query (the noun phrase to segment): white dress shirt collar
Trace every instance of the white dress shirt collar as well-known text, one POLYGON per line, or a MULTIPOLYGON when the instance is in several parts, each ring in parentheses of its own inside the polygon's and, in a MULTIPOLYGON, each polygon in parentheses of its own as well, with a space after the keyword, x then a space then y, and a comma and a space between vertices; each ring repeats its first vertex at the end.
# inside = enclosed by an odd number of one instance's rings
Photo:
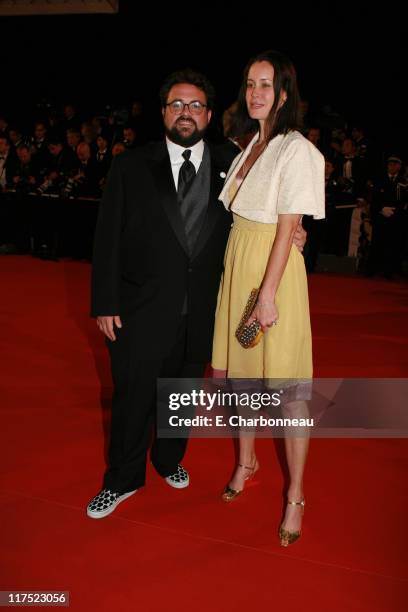
POLYGON ((191 150, 191 155, 190 160, 194 165, 197 173, 201 163, 204 151, 204 142, 205 141, 201 140, 194 145, 190 147, 184 147, 173 142, 168 138, 166 136, 166 142, 169 153, 170 159, 172 165, 177 164, 181 165, 185 161, 182 155, 185 150, 187 149, 191 150))
POLYGON ((185 160, 182 155, 185 150, 187 149, 191 150, 191 155, 190 160, 193 164, 197 173, 201 164, 204 152, 204 141, 201 140, 191 147, 183 147, 173 142, 168 138, 166 136, 166 143, 170 158, 172 172, 175 186, 177 191, 178 181, 178 177, 180 169, 185 160))

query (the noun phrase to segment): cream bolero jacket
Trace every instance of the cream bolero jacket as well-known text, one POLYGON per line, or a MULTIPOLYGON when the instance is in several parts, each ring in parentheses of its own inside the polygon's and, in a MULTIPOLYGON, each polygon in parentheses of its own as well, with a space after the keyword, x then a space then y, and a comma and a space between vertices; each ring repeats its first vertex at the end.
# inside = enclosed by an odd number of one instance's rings
POLYGON ((279 214, 300 214, 313 215, 314 219, 322 219, 325 215, 325 190, 324 157, 313 144, 295 130, 285 135, 280 134, 273 138, 247 174, 232 202, 230 198, 231 186, 237 174, 251 150, 252 146, 258 139, 259 134, 256 134, 245 150, 234 159, 230 168, 222 191, 219 198, 227 209, 249 220, 265 223, 277 223, 279 214))

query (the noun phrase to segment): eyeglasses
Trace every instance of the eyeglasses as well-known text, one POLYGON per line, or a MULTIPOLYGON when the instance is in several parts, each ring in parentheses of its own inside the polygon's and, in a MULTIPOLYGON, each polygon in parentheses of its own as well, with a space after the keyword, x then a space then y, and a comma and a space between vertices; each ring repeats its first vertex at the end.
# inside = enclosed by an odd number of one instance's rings
POLYGON ((185 103, 181 100, 175 100, 167 104, 164 106, 168 106, 173 114, 179 115, 184 112, 185 107, 187 107, 192 115, 197 115, 201 114, 203 110, 207 105, 202 103, 197 100, 192 101, 189 103, 185 103))

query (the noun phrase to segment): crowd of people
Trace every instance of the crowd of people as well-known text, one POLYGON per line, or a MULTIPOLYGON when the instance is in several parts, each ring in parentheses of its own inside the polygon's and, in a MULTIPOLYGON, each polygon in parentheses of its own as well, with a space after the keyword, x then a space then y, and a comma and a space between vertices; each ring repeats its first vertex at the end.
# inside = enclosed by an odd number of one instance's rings
POLYGON ((70 196, 80 198, 87 197, 100 198, 113 156, 136 145, 136 126, 130 123, 123 126, 105 125, 101 117, 95 117, 90 121, 81 121, 72 105, 65 105, 62 119, 51 126, 44 118, 36 121, 30 134, 25 135, 20 128, 9 124, 4 117, 0 117, 0 158, 2 162, 0 183, 2 191, 36 192, 40 194, 48 193, 65 197, 70 196))
MULTIPOLYGON (((361 125, 351 125, 329 107, 317 114, 309 112, 308 103, 304 101, 301 106, 304 119, 304 134, 325 156, 326 201, 326 219, 318 221, 305 217, 304 223, 309 235, 305 253, 307 269, 312 273, 316 268, 320 252, 343 256, 349 254, 351 211, 356 208, 360 209, 358 246, 356 254, 362 270, 368 274, 382 273, 389 277, 402 272, 404 258, 407 252, 408 204, 408 168, 399 152, 382 150, 377 143, 372 142, 361 125)), ((142 106, 139 101, 134 101, 128 110, 118 109, 88 117, 85 121, 73 104, 65 104, 60 114, 54 111, 40 113, 30 128, 25 131, 0 114, 0 193, 23 197, 28 194, 47 195, 61 198, 100 199, 113 157, 124 151, 145 144, 147 131, 142 106)), ((6 200, 1 196, 0 253, 7 254, 27 249, 27 239, 16 237, 16 212, 13 208, 15 200, 6 200)), ((236 108, 236 102, 223 113, 222 126, 214 136, 226 139, 237 154, 244 148, 253 135, 237 133, 234 119, 236 108)))
MULTIPOLYGON (((54 237, 60 230, 55 225, 55 215, 43 206, 38 208, 39 197, 53 198, 55 212, 58 208, 57 202, 88 200, 98 202, 102 194, 113 157, 129 148, 136 146, 138 104, 134 103, 134 119, 130 113, 127 123, 118 122, 114 114, 111 121, 106 117, 96 116, 87 121, 80 118, 74 106, 66 103, 59 121, 54 113, 37 117, 31 128, 25 131, 18 126, 9 123, 6 117, 0 116, 0 254, 27 252, 55 260, 57 253, 57 241, 60 246, 62 242, 54 237)), ((89 258, 92 244, 93 223, 82 224, 82 217, 77 224, 81 238, 80 255, 89 258)), ((74 240, 72 236, 69 252, 75 251, 74 240)), ((93 220, 97 217, 94 211, 93 220)))
POLYGON ((306 137, 314 143, 325 156, 326 219, 311 224, 306 219, 306 227, 310 229, 310 239, 306 262, 309 271, 314 271, 319 251, 341 255, 353 254, 358 256, 361 270, 369 275, 381 272, 387 279, 403 272, 403 260, 407 253, 408 223, 408 167, 398 153, 377 150, 367 137, 362 127, 356 125, 349 134, 341 129, 332 131, 328 142, 323 140, 320 128, 312 127, 306 130, 306 137), (351 248, 351 221, 350 214, 344 215, 344 211, 355 209, 359 209, 358 226, 359 232, 357 249, 354 253, 351 248))

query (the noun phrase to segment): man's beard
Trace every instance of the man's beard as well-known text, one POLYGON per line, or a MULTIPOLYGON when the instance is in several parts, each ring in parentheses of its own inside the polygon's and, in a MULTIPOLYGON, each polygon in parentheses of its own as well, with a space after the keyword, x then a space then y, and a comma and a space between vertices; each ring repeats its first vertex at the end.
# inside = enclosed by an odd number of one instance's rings
MULTIPOLYGON (((184 147, 191 147, 193 146, 202 139, 206 131, 206 128, 199 130, 196 123, 192 120, 189 120, 194 124, 195 128, 193 132, 188 135, 183 135, 177 127, 177 121, 171 129, 166 127, 165 130, 167 137, 174 143, 184 147)), ((184 121, 186 119, 183 117, 184 121)), ((178 118, 181 119, 182 117, 178 118)))

